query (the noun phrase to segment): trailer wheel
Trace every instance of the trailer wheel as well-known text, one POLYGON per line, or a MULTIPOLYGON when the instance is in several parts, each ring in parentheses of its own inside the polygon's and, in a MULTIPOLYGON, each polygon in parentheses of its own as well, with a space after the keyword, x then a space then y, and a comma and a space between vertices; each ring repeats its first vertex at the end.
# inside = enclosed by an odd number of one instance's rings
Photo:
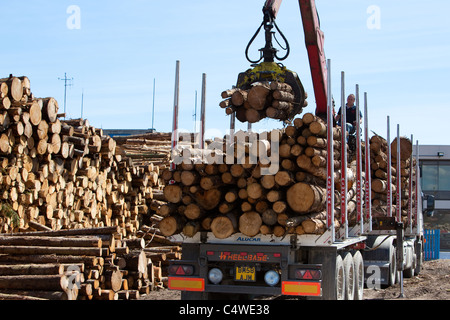
POLYGON ((390 250, 391 251, 390 255, 389 272, 388 287, 396 284, 397 274, 396 255, 396 247, 393 245, 391 245, 390 250))
POLYGON ((362 255, 360 251, 356 251, 353 256, 354 267, 355 273, 355 293, 354 300, 363 300, 364 284, 364 263, 362 255))
POLYGON ((337 255, 336 262, 336 274, 335 272, 336 278, 335 282, 336 292, 336 300, 345 300, 345 285, 346 279, 345 275, 343 259, 340 255, 337 255))
POLYGON ((343 262, 345 278, 345 300, 354 300, 355 292, 355 270, 352 253, 348 252, 346 252, 342 254, 343 258, 343 262))
POLYGON ((416 267, 414 271, 414 275, 416 276, 420 274, 423 263, 423 251, 422 242, 418 242, 417 245, 416 249, 417 259, 416 267))
POLYGON ((417 264, 417 256, 414 252, 412 259, 412 264, 411 268, 409 268, 403 271, 404 277, 406 278, 410 278, 414 277, 415 271, 415 267, 417 264))

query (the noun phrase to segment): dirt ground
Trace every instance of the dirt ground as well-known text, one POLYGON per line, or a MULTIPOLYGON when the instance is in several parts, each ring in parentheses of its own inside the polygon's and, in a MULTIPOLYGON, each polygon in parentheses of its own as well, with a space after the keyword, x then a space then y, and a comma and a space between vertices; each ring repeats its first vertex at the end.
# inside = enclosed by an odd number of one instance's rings
MULTIPOLYGON (((450 300, 450 259, 445 260, 426 261, 420 274, 412 278, 404 278, 404 297, 399 299, 400 291, 400 283, 388 288, 383 288, 379 290, 369 289, 364 289, 364 299, 367 300, 450 300)), ((180 300, 181 297, 180 292, 163 289, 158 291, 154 291, 141 299, 145 300, 180 300)))
POLYGON ((367 289, 364 290, 364 298, 368 300, 373 300, 377 299, 386 300, 450 300, 450 259, 442 260, 426 261, 420 274, 412 278, 404 278, 404 298, 399 298, 401 289, 400 288, 400 284, 397 284, 388 288, 379 290, 367 289))

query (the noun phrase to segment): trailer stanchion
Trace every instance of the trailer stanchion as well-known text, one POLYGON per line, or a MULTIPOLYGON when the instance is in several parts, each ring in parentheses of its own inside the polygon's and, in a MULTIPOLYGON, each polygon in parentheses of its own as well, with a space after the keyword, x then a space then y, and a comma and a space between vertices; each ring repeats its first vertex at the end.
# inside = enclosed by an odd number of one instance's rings
POLYGON ((203 150, 205 149, 205 132, 206 112, 206 75, 207 74, 203 73, 202 78, 202 88, 201 109, 201 118, 200 139, 200 149, 203 150))
POLYGON ((396 210, 397 232, 397 270, 399 271, 400 287, 400 294, 399 299, 404 297, 403 279, 404 261, 403 257, 404 253, 403 251, 404 243, 404 226, 402 221, 401 194, 401 158, 400 135, 400 126, 398 123, 397 128, 397 135, 396 164, 397 164, 396 168, 397 172, 396 177, 396 210))
POLYGON ((348 187, 347 164, 347 143, 346 108, 345 85, 345 74, 343 71, 341 74, 341 228, 343 228, 343 238, 346 239, 348 238, 348 209, 347 197, 348 187))
MULTIPOLYGON (((179 94, 180 74, 180 61, 176 61, 176 65, 175 86, 174 96, 173 119, 173 126, 171 142, 171 146, 172 156, 173 156, 176 149, 177 149, 179 137, 178 128, 179 105, 179 100, 180 92, 179 94)), ((172 160, 171 166, 171 170, 175 170, 176 169, 176 165, 172 160)))
POLYGON ((356 158, 357 164, 356 172, 357 178, 356 176, 357 200, 357 220, 359 227, 358 235, 362 235, 364 222, 363 216, 362 187, 362 168, 361 135, 361 131, 360 102, 359 85, 356 85, 356 158))
POLYGON ((400 129, 400 125, 397 125, 397 142, 396 159, 397 157, 396 166, 396 215, 397 221, 398 223, 402 222, 402 215, 401 194, 401 156, 400 129))
POLYGON ((365 212, 366 220, 368 227, 367 232, 372 232, 372 214, 371 179, 371 172, 370 149, 369 125, 368 118, 368 99, 367 92, 365 92, 364 97, 364 119, 365 125, 364 123, 365 139, 365 195, 364 193, 365 199, 365 212))
POLYGON ((390 146, 391 142, 390 137, 390 118, 391 117, 387 116, 387 213, 388 217, 392 217, 392 189, 391 185, 392 181, 392 173, 391 150, 390 146))
MULTIPOLYGON (((411 153, 410 160, 410 165, 409 176, 410 176, 408 188, 409 192, 408 209, 408 225, 407 225, 409 232, 409 234, 412 234, 413 230, 413 222, 412 224, 413 217, 413 213, 412 215, 413 209, 413 205, 412 196, 414 192, 413 191, 413 185, 414 169, 413 171, 414 163, 414 155, 415 154, 411 153)), ((411 135, 411 143, 413 143, 413 135, 411 135)))
POLYGON ((416 146, 416 167, 415 180, 416 178, 415 185, 415 197, 414 201, 415 205, 414 216, 413 227, 417 229, 417 234, 419 234, 418 221, 419 216, 418 218, 419 194, 420 177, 419 158, 419 142, 417 139, 416 146))
POLYGON ((334 210, 334 154, 333 137, 334 121, 332 101, 331 88, 331 60, 328 60, 327 63, 328 81, 327 79, 328 95, 327 122, 327 189, 327 229, 331 230, 331 242, 334 243, 336 235, 335 233, 334 210))

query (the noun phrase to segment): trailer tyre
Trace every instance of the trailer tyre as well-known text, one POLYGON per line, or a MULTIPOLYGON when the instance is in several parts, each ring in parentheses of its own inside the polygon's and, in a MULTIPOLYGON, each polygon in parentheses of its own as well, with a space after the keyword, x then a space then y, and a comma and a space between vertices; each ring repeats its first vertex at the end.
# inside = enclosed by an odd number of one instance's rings
POLYGON ((343 262, 345 278, 345 300, 354 300, 355 292, 355 285, 356 281, 355 276, 355 270, 353 258, 352 254, 350 252, 346 252, 342 254, 343 258, 343 262))
POLYGON ((354 300, 363 300, 364 286, 364 263, 362 255, 360 251, 356 251, 353 256, 353 260, 355 273, 355 293, 354 300))
POLYGON ((397 273, 396 252, 396 247, 393 245, 391 245, 390 254, 389 274, 389 280, 388 287, 393 285, 396 283, 397 277, 397 273))
POLYGON ((414 277, 415 273, 415 267, 417 264, 417 256, 414 252, 412 259, 412 266, 404 271, 403 273, 405 278, 410 278, 414 277))
POLYGON ((416 251, 417 259, 416 267, 414 271, 414 275, 416 276, 420 274, 423 263, 423 249, 422 242, 418 242, 420 243, 417 243, 416 251))
POLYGON ((336 262, 336 291, 336 300, 345 300, 345 282, 346 278, 345 276, 344 265, 342 257, 339 255, 337 255, 336 262))

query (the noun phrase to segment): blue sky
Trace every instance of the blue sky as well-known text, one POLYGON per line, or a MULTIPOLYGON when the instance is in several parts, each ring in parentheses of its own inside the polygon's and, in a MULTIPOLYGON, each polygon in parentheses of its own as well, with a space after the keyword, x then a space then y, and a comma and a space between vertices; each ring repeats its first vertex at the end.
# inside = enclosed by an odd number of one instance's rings
MULTIPOLYGON (((156 78, 155 113, 155 127, 158 131, 171 132, 176 60, 181 61, 180 92, 180 127, 190 131, 194 129, 195 92, 198 92, 197 109, 199 115, 202 74, 207 73, 206 126, 210 136, 222 136, 229 127, 229 119, 218 105, 221 100, 220 93, 236 84, 238 73, 250 68, 244 56, 245 47, 262 20, 263 0, 229 1, 196 0, 188 1, 175 0, 169 1, 140 0, 120 1, 90 1, 82 0, 60 1, 37 0, 11 1, 0 0, 0 33, 2 48, 0 55, 0 77, 27 75, 31 79, 32 91, 37 97, 55 97, 63 111, 64 84, 60 79, 66 74, 75 80, 67 92, 67 113, 70 118, 80 117, 82 92, 84 92, 84 106, 83 115, 93 126, 106 129, 132 128, 139 129, 150 128, 152 122, 153 82, 156 78), (79 7, 79 28, 72 29, 68 27, 75 12, 67 10, 72 5, 79 7)), ((325 53, 332 63, 332 89, 335 100, 340 102, 340 72, 346 71, 346 93, 354 92, 356 83, 360 85, 360 93, 368 92, 369 101, 369 128, 385 137, 387 114, 391 119, 392 131, 400 124, 401 135, 412 136, 422 144, 450 144, 450 127, 449 123, 450 91, 447 79, 450 75, 450 3, 445 0, 420 1, 384 0, 316 0, 321 22, 321 28, 325 34, 325 53), (372 29, 367 26, 374 13, 367 10, 373 6, 379 10, 379 28, 372 29)), ((291 44, 291 55, 284 63, 288 68, 298 73, 309 96, 309 107, 303 112, 314 112, 315 103, 298 2, 284 0, 277 21, 291 44)), ((264 120, 254 126, 255 130, 280 127, 280 123, 273 120, 264 120)), ((262 44, 260 36, 252 50, 254 58, 262 44)), ((247 125, 238 123, 237 129, 245 129, 247 125)))

